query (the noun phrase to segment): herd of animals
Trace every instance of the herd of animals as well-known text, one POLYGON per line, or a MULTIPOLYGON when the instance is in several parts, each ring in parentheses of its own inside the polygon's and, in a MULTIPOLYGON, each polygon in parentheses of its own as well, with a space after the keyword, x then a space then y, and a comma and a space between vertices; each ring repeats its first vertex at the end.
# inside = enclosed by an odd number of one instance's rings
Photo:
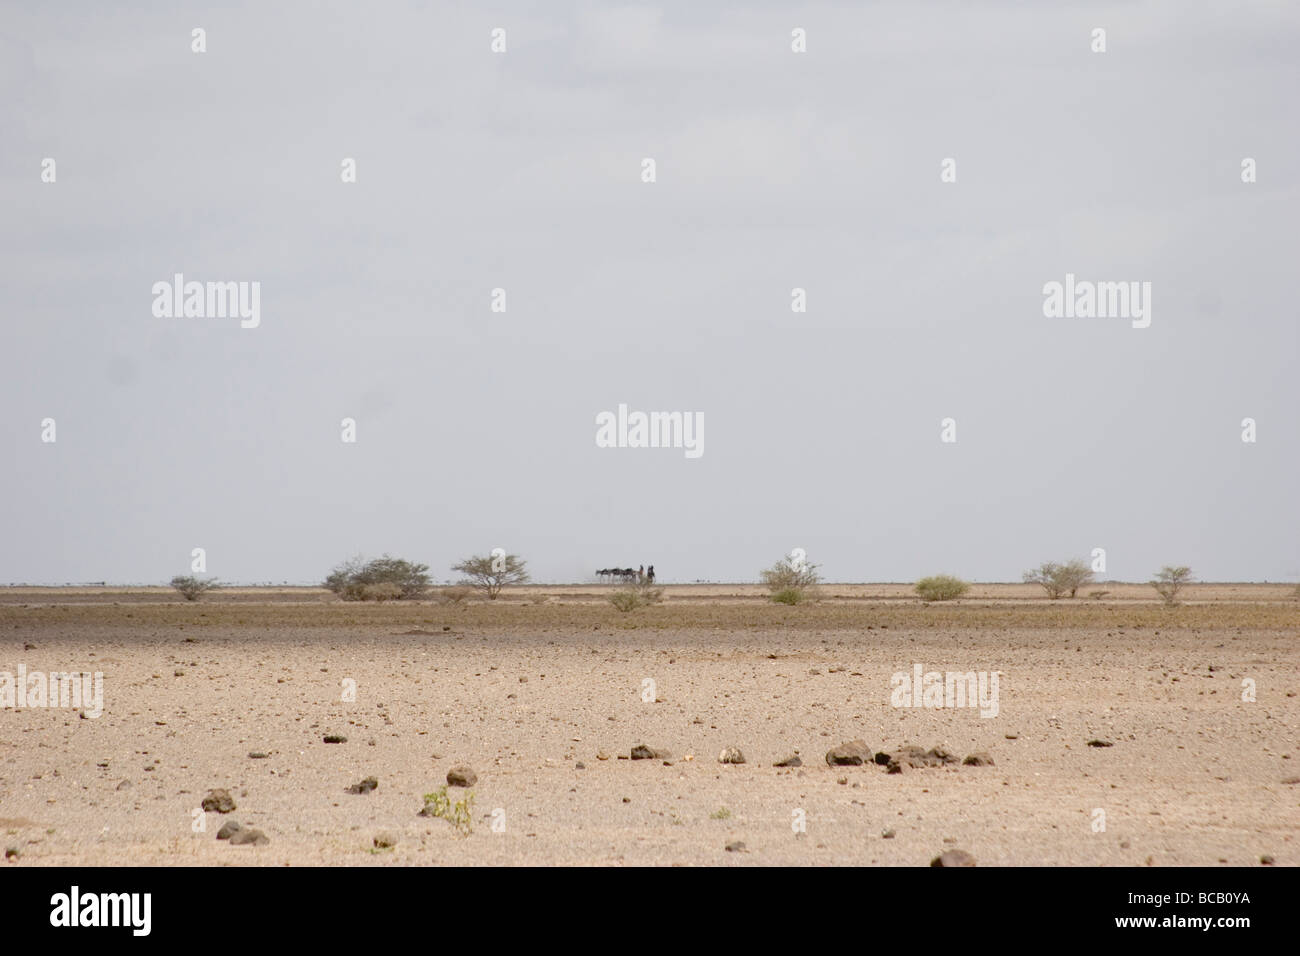
POLYGON ((597 577, 603 581, 619 580, 625 582, 632 582, 653 584, 655 580, 655 572, 653 564, 647 567, 643 565, 637 569, 629 568, 611 568, 601 569, 596 572, 597 577))

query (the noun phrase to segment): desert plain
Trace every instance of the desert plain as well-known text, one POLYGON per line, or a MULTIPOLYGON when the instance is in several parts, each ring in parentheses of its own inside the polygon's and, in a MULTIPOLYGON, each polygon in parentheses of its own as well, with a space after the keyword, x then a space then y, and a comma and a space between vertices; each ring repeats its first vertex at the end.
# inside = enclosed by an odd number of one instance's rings
POLYGON ((605 600, 612 587, 587 584, 509 589, 497 601, 352 603, 315 588, 232 588, 186 603, 164 588, 0 588, 0 673, 101 673, 102 714, 71 707, 0 707, 0 837, 7 865, 927 865, 945 850, 963 849, 981 866, 1295 866, 1300 859, 1300 606, 1292 585, 1193 584, 1178 606, 1165 607, 1145 585, 1098 585, 1098 595, 1050 602, 1028 585, 978 585, 962 600, 924 605, 903 585, 824 585, 818 603, 776 606, 751 585, 668 585, 661 604, 620 613, 605 600), (970 706, 896 706, 894 674, 922 671, 997 674, 996 714, 970 706), (941 766, 828 765, 827 751, 851 740, 890 755, 909 745, 954 755, 941 766), (469 812, 466 826, 419 813, 453 767, 469 767, 477 782, 446 791, 469 812), (267 839, 236 846, 216 835, 232 819, 267 839), (201 810, 213 790, 227 791, 233 811, 201 810), (629 759, 638 744, 658 753, 651 759, 629 759), (366 792, 348 792, 367 777, 378 783, 366 792), (745 762, 720 763, 729 747, 745 762))

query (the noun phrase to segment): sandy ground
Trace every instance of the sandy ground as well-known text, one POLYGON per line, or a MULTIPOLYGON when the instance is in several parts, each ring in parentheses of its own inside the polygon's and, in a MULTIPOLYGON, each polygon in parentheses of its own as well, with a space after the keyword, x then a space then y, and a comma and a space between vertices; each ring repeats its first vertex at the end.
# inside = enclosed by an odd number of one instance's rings
POLYGON ((664 605, 620 615, 594 587, 530 589, 493 604, 340 604, 308 589, 222 593, 200 604, 179 604, 162 592, 7 590, 0 594, 0 671, 101 671, 105 712, 93 720, 68 707, 0 709, 0 842, 19 853, 6 864, 262 864, 925 865, 944 849, 964 848, 983 865, 1247 865, 1300 863, 1300 639, 1300 609, 1287 586, 1208 585, 1185 606, 1165 609, 1138 585, 1097 599, 1044 603, 1012 584, 951 605, 926 607, 885 585, 830 586, 822 604, 791 608, 763 604, 743 586, 671 587, 664 605), (998 716, 982 717, 978 709, 891 707, 891 674, 925 671, 999 671, 998 716), (826 750, 856 737, 878 752, 907 744, 991 755, 996 765, 886 771, 880 766, 829 767, 826 750), (474 768, 472 834, 416 813, 455 763, 474 768), (266 846, 232 846, 214 837, 225 818, 258 827, 271 839, 266 846), (227 788, 239 806, 227 816, 209 812, 196 833, 194 812, 210 788, 227 788), (671 752, 670 761, 618 759, 640 743, 671 752), (370 775, 380 782, 373 793, 353 796, 344 789, 370 775), (740 747, 744 765, 719 765, 720 750, 740 747), (771 764, 797 751, 805 766, 783 770, 771 764), (397 835, 392 850, 373 847, 381 830, 397 835), (355 701, 343 701, 345 681, 355 681, 355 701), (1243 681, 1253 681, 1256 700, 1243 700, 1243 681), (347 743, 324 744, 326 733, 344 734, 347 743))

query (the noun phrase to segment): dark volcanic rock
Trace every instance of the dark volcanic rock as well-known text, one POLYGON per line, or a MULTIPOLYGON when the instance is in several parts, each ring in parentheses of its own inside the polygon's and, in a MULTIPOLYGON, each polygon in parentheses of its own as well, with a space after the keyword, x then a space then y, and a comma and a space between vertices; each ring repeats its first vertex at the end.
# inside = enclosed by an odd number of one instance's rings
POLYGON ((469 766, 459 765, 450 769, 447 774, 446 779, 449 786, 466 787, 472 787, 476 785, 478 779, 476 774, 469 766))
POLYGON ((223 813, 229 813, 236 809, 236 804, 226 789, 211 789, 202 801, 201 806, 204 811, 223 813))
POLYGON ((216 835, 216 839, 221 840, 229 839, 237 832, 241 831, 243 827, 238 821, 230 820, 225 822, 216 835))
POLYGON ((939 767, 959 763, 959 759, 941 747, 934 747, 927 751, 917 746, 907 745, 887 755, 886 765, 891 773, 897 773, 906 768, 926 768, 939 767))
POLYGON ((946 851, 931 861, 930 867, 973 867, 977 865, 974 856, 963 850, 956 849, 946 851))
POLYGON ((1113 746, 1113 742, 1100 739, 1092 739, 1087 742, 1087 746, 1092 747, 1109 747, 1113 746))
POLYGON ((827 752, 825 758, 827 764, 833 766, 859 766, 872 761, 873 755, 871 751, 862 740, 859 739, 843 743, 827 752))
POLYGON ((775 767, 799 767, 803 766, 801 758, 796 754, 787 757, 773 765, 775 767))
POLYGON ((643 744, 639 744, 631 748, 630 755, 630 759, 635 760, 652 759, 656 759, 660 760, 669 759, 671 755, 668 751, 651 748, 643 744))
POLYGON ((347 788, 346 792, 353 794, 367 794, 377 788, 378 784, 377 778, 373 777, 368 777, 357 783, 347 788))
POLYGON ((270 840, 261 830, 253 828, 241 828, 230 835, 229 840, 230 845, 254 845, 259 846, 269 844, 270 840))
POLYGON ((347 737, 342 735, 334 734, 324 735, 323 742, 327 744, 339 744, 347 742, 347 737))

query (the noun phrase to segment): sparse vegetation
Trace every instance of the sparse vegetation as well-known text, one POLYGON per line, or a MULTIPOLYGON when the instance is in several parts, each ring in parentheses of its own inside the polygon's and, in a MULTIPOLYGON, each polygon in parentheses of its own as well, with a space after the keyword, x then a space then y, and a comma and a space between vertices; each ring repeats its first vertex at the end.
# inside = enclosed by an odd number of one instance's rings
POLYGON ((1093 572, 1087 562, 1076 559, 1063 563, 1047 562, 1032 570, 1025 572, 1023 579, 1026 583, 1035 583, 1041 585, 1053 601, 1067 594, 1072 598, 1076 596, 1078 589, 1092 582, 1093 572))
POLYGON ((1180 590, 1192 580, 1192 570, 1185 566, 1165 566, 1157 574, 1155 580, 1150 582, 1167 605, 1173 605, 1177 603, 1177 596, 1180 590))
POLYGON ((821 580, 817 565, 784 558, 760 573, 760 579, 763 585, 768 588, 771 600, 777 603, 795 605, 814 599, 818 593, 817 586, 821 580))
POLYGON ((526 569, 526 562, 516 555, 509 554, 502 556, 473 556, 453 566, 452 570, 465 575, 459 584, 484 591, 489 599, 495 600, 505 586, 527 583, 530 579, 526 569))
POLYGON ((419 598, 427 589, 430 582, 428 566, 385 556, 369 561, 357 557, 335 567, 325 581, 323 586, 348 601, 381 601, 419 598))
POLYGON ((192 576, 177 576, 170 580, 170 586, 177 590, 186 601, 196 601, 203 594, 220 586, 216 578, 205 580, 192 576))
POLYGON ((437 791, 424 795, 425 805, 420 815, 437 817, 447 820, 463 835, 468 836, 472 831, 472 810, 474 794, 471 790, 463 799, 453 802, 448 793, 448 785, 443 785, 437 791))
POLYGON ((926 602, 951 600, 961 597, 969 591, 970 585, 962 579, 949 575, 937 575, 924 578, 916 582, 915 589, 918 595, 926 602))
POLYGON ((611 604, 621 612, 629 612, 638 608, 661 603, 663 596, 663 589, 654 587, 647 582, 643 582, 639 584, 619 589, 609 594, 608 599, 611 604))
POLYGON ((465 586, 449 586, 438 589, 434 598, 441 604, 457 606, 463 605, 473 592, 472 588, 465 586))
POLYGON ((710 814, 710 819, 723 820, 730 818, 732 815, 731 811, 726 807, 722 807, 710 814))

